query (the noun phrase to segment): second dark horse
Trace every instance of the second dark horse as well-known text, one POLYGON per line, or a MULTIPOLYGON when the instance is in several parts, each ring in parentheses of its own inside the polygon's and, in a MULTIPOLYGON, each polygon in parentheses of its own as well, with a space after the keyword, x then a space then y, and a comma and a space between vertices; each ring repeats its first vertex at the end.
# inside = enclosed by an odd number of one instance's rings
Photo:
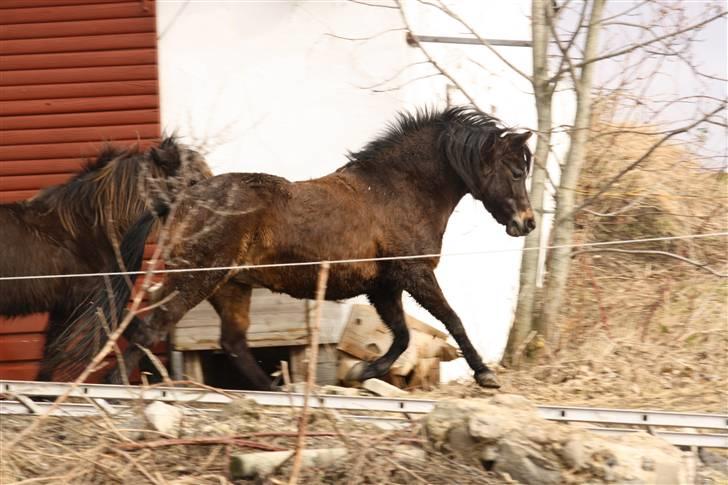
MULTIPOLYGON (((362 151, 349 154, 350 161, 333 173, 312 181, 293 182, 268 174, 234 173, 213 177, 189 189, 175 213, 169 268, 200 268, 432 254, 439 253, 448 220, 459 201, 468 193, 477 198, 511 236, 524 236, 536 227, 525 184, 532 157, 526 144, 531 132, 519 133, 502 127, 496 118, 473 109, 457 107, 441 111, 422 111, 401 115, 385 134, 368 144, 362 151)), ((256 389, 270 389, 270 380, 254 359, 246 342, 252 286, 261 286, 299 298, 313 298, 316 286, 318 266, 303 266, 168 273, 161 297, 177 292, 143 324, 130 329, 126 338, 148 347, 165 336, 186 313, 207 298, 221 317, 221 346, 256 389)), ((360 380, 384 375, 409 344, 402 303, 405 291, 447 327, 473 371, 475 379, 483 387, 499 387, 494 374, 483 362, 465 332, 461 321, 445 299, 434 273, 439 258, 426 258, 334 264, 330 272, 325 299, 338 300, 365 294, 393 334, 393 344, 380 358, 354 369, 349 377, 360 380)), ((128 371, 135 367, 143 352, 131 345, 126 354, 128 371)))

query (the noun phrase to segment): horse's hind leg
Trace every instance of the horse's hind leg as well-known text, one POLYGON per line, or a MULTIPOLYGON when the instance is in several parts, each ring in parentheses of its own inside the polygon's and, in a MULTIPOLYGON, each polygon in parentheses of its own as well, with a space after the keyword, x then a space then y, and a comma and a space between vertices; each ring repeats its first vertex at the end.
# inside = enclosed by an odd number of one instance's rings
POLYGON ((372 362, 365 364, 360 364, 352 368, 347 376, 347 380, 356 380, 361 381, 386 374, 397 359, 407 348, 409 344, 409 331, 406 325, 405 317, 402 305, 402 290, 397 291, 384 291, 369 295, 370 301, 387 327, 392 331, 393 341, 389 349, 381 356, 372 362))
POLYGON ((247 343, 247 331, 250 324, 249 314, 252 289, 251 286, 238 283, 234 281, 228 281, 215 292, 209 299, 221 319, 221 345, 239 371, 253 388, 257 390, 271 390, 272 382, 266 373, 260 368, 247 343))

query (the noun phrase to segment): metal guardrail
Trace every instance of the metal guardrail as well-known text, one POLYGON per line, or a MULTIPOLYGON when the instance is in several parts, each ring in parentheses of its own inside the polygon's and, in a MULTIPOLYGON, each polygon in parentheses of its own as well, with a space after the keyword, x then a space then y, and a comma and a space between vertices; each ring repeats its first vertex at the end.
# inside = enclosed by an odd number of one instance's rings
MULTIPOLYGON (((536 407, 542 417, 553 421, 647 426, 650 432, 675 445, 728 448, 728 433, 698 433, 694 429, 728 431, 728 415, 640 410, 541 405, 536 407), (691 432, 654 430, 654 426, 678 428, 690 428, 691 432)), ((69 403, 63 405, 53 414, 63 416, 82 416, 102 412, 113 413, 122 411, 129 406, 111 405, 105 399, 127 401, 134 400, 208 404, 225 404, 236 398, 249 398, 264 406, 279 407, 298 407, 302 405, 304 395, 293 393, 246 391, 226 391, 218 393, 203 389, 156 387, 147 388, 97 384, 84 384, 74 389, 70 396, 88 398, 92 403, 69 403)), ((348 411, 383 412, 417 416, 430 412, 436 404, 436 400, 329 395, 311 396, 310 406, 348 411)), ((38 414, 45 411, 52 403, 32 401, 31 397, 55 397, 63 394, 71 387, 71 383, 54 383, 0 380, 0 394, 7 394, 12 400, 0 401, 0 414, 38 414)), ((388 427, 398 427, 408 425, 410 418, 350 415, 341 417, 369 421, 388 427)), ((640 431, 636 429, 610 428, 587 428, 605 434, 621 434, 640 431)))

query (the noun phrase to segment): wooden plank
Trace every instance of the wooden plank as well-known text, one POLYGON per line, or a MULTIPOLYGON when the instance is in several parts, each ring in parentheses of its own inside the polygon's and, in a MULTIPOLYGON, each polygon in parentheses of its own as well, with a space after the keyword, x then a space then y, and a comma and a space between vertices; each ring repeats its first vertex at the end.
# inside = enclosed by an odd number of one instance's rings
MULTIPOLYGON (((86 158, 90 158, 95 157, 104 143, 102 142, 74 142, 70 143, 65 143, 30 145, 13 146, 7 147, 0 146, 0 159, 9 159, 16 160, 41 158, 46 159, 71 158, 71 157, 86 158)), ((117 140, 118 145, 130 145, 137 140, 117 140)), ((141 140, 142 146, 148 145, 150 141, 141 140)))
POLYGON ((135 138, 144 139, 160 137, 161 128, 156 122, 151 124, 143 124, 91 127, 26 130, 6 130, 0 133, 0 146, 19 145, 31 145, 40 141, 46 144, 50 143, 83 142, 102 140, 135 139, 135 138))
POLYGON ((9 115, 20 115, 88 112, 156 108, 159 104, 159 95, 133 95, 131 96, 112 96, 89 98, 82 97, 57 99, 22 101, 8 101, 0 103, 0 112, 9 115))
POLYGON ((156 47, 157 40, 155 32, 145 32, 143 33, 111 34, 87 36, 79 36, 55 38, 25 39, 6 40, 0 44, 0 55, 14 55, 48 53, 63 53, 140 48, 152 48, 156 47))
POLYGON ((52 6, 46 7, 4 9, 2 13, 3 23, 7 25, 16 24, 25 24, 43 22, 54 22, 80 20, 103 19, 109 19, 154 16, 154 2, 135 1, 121 3, 88 5, 82 8, 75 5, 52 6))
POLYGON ((23 191, 18 191, 0 192, 0 203, 2 204, 15 202, 25 200, 30 198, 38 192, 35 190, 21 190, 23 191))
POLYGON ((28 333, 26 334, 14 334, 0 335, 0 362, 39 360, 42 358, 42 350, 45 340, 45 335, 38 333, 28 333))
POLYGON ((40 363, 31 361, 29 362, 0 362, 0 379, 7 380, 22 380, 31 381, 36 379, 40 367, 40 363))
POLYGON ((107 81, 142 80, 157 79, 157 63, 144 64, 137 61, 134 65, 60 68, 54 69, 40 69, 5 71, 0 72, 0 86, 17 86, 62 83, 77 83, 107 81))
MULTIPOLYGON (((95 157, 104 143, 102 142, 73 142, 71 143, 39 144, 35 145, 4 146, 0 146, 0 160, 45 159, 68 158, 74 157, 85 158, 95 157)), ((133 146, 138 140, 127 139, 123 140, 115 140, 115 143, 124 146, 133 146)), ((157 140, 139 140, 139 143, 143 148, 150 145, 157 140)))
POLYGON ((44 38, 57 38, 103 34, 118 34, 152 32, 156 31, 156 22, 155 17, 122 18, 40 23, 27 24, 5 25, 0 30, 0 40, 44 38))
POLYGON ((120 124, 136 124, 159 123, 160 117, 159 108, 150 109, 115 111, 106 111, 83 113, 39 115, 8 116, 0 117, 0 130, 56 128, 92 126, 110 126, 120 124))
POLYGON ((289 353, 289 370, 291 381, 292 383, 306 381, 307 371, 307 348, 304 344, 300 346, 295 346, 290 348, 289 353))
POLYGON ((85 160, 76 158, 68 159, 32 160, 8 161, 4 161, 0 162, 0 177, 23 175, 35 175, 40 174, 73 173, 79 171, 86 162, 85 160))
POLYGON ((0 65, 4 71, 83 67, 116 66, 147 64, 155 64, 157 58, 156 48, 147 49, 128 49, 108 51, 102 51, 38 54, 6 55, 0 56, 0 65))
POLYGON ((158 93, 158 82, 154 79, 144 80, 112 81, 88 83, 89 82, 77 83, 33 85, 7 86, 0 89, 0 101, 7 101, 64 98, 110 96, 154 94, 158 93))
POLYGON ((39 7, 58 6, 67 6, 71 5, 86 6, 94 4, 113 3, 118 3, 120 0, 4 0, 0 5, 0 10, 4 9, 13 8, 39 7))
POLYGON ((183 372, 186 378, 195 382, 204 383, 204 374, 201 359, 201 353, 197 351, 191 351, 189 352, 184 352, 183 357, 183 372))
POLYGON ((0 177, 0 191, 15 191, 35 189, 39 189, 64 183, 74 174, 72 173, 63 173, 59 174, 30 175, 12 176, 4 176, 0 177))
POLYGON ((48 316, 45 312, 44 313, 36 314, 12 318, 0 316, 0 334, 34 333, 44 333, 47 326, 48 316))

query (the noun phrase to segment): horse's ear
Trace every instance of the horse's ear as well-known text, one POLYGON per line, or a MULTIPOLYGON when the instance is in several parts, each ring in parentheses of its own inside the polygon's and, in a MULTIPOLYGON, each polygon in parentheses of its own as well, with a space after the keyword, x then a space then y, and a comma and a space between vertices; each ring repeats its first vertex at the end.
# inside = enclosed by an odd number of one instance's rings
POLYGON ((150 157, 154 163, 168 174, 171 175, 175 173, 179 170, 181 163, 180 154, 177 146, 173 143, 167 143, 163 142, 160 146, 160 148, 152 147, 149 152, 150 157))
POLYGON ((526 131, 522 133, 510 133, 505 136, 506 139, 509 143, 511 147, 516 148, 520 148, 524 146, 528 140, 532 135, 532 131, 526 131))

